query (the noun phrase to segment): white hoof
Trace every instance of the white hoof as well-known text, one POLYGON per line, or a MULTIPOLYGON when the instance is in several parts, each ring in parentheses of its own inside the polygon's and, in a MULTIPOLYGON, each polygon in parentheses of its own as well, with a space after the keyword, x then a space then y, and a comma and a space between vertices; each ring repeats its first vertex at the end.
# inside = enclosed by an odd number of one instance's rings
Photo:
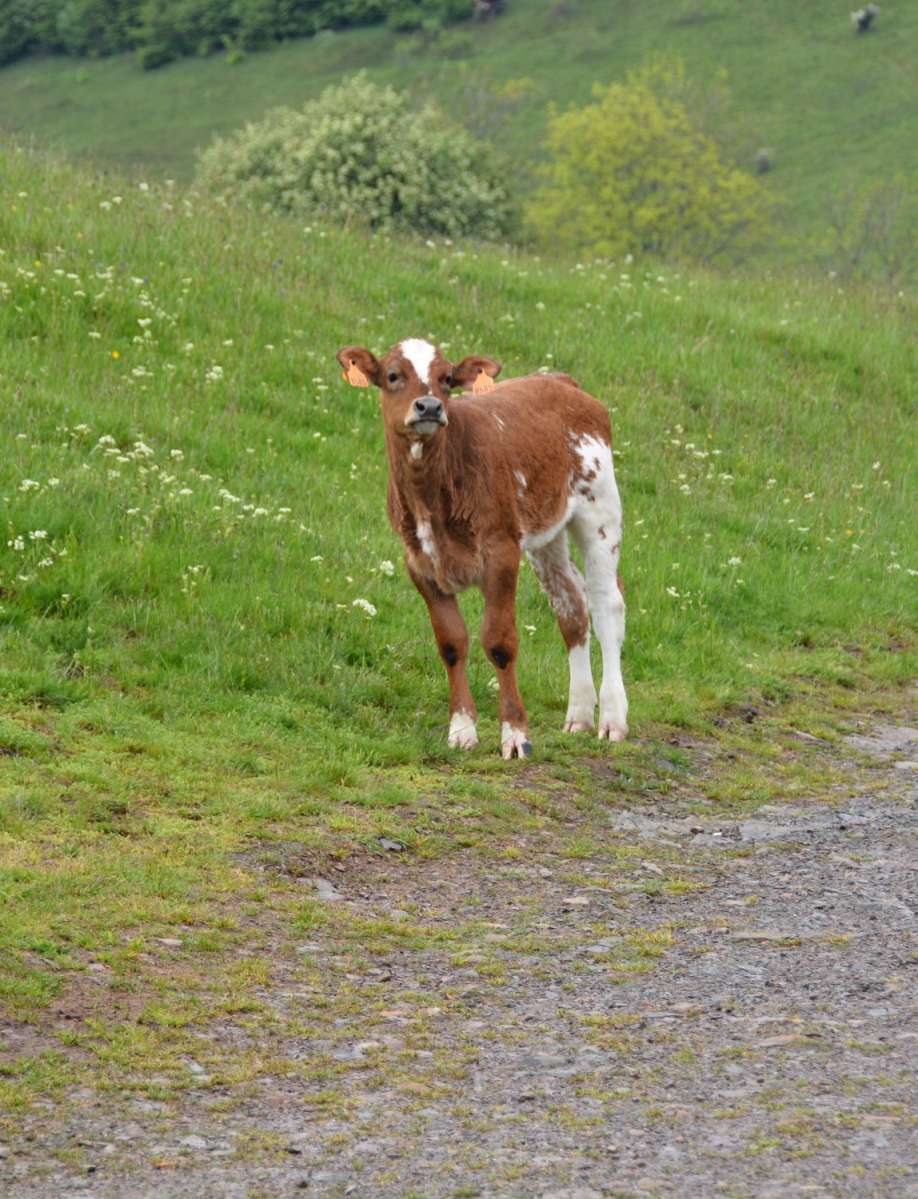
POLYGON ((448 741, 449 747, 467 750, 475 748, 479 744, 475 720, 466 712, 461 710, 454 713, 450 722, 448 741))
POLYGON ((598 729, 598 735, 599 739, 608 739, 609 741, 618 742, 624 740, 627 735, 627 727, 610 721, 601 720, 598 729))
POLYGON ((594 726, 592 721, 576 720, 569 720, 565 722, 563 731, 567 733, 575 733, 588 731, 592 731, 594 726))
POLYGON ((505 722, 502 726, 502 737, 501 748, 502 756, 506 761, 515 757, 522 758, 531 755, 532 747, 527 734, 524 730, 517 729, 505 722))

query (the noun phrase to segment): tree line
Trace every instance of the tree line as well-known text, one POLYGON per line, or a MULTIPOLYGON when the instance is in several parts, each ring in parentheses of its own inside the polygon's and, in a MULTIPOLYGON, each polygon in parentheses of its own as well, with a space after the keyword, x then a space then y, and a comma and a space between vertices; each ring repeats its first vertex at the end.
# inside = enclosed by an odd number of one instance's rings
POLYGON ((261 48, 278 41, 313 35, 320 31, 387 22, 396 30, 431 29, 471 17, 476 9, 473 0, 0 0, 0 65, 33 53, 62 53, 80 57, 99 57, 136 50, 140 64, 148 70, 189 55, 206 55, 225 48, 231 53, 261 48))

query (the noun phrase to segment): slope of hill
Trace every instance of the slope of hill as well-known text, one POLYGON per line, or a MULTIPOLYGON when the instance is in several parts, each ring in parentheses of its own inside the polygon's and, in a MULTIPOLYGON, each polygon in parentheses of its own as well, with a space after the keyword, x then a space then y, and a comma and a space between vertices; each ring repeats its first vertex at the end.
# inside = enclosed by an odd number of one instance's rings
MULTIPOLYGON (((735 702, 801 702, 794 728, 809 722, 804 697, 825 687, 863 688, 908 677, 917 558, 909 473, 914 464, 914 307, 787 278, 733 279, 549 265, 531 258, 345 236, 222 208, 171 188, 93 178, 26 152, 1 151, 8 199, 0 211, 0 426, 3 437, 0 562, 0 841, 6 854, 2 939, 19 965, 4 975, 5 1002, 27 1008, 54 995, 80 944, 100 952, 116 929, 188 919, 216 931, 228 857, 254 838, 296 837, 318 847, 365 844, 382 833, 429 855, 532 819, 524 794, 502 788, 488 664, 476 656, 471 679, 482 709, 483 749, 459 760, 446 749, 444 687, 423 608, 396 563, 401 552, 385 521, 385 458, 374 397, 342 384, 333 352, 351 341, 383 348, 405 335, 429 335, 455 355, 482 350, 500 356, 509 375, 548 365, 571 371, 611 406, 627 520, 623 563, 629 606, 627 673, 636 739, 606 756, 619 788, 660 787, 658 741, 676 724, 702 731, 735 702)), ((520 597, 521 675, 539 761, 575 781, 578 757, 594 747, 562 736, 566 666, 558 634, 529 571, 520 597)), ((724 802, 798 785, 763 739, 735 792, 715 787, 724 802)))
POLYGON ((918 111, 914 47, 918 38, 918 11, 907 5, 885 5, 875 34, 853 35, 845 6, 803 5, 797 0, 760 0, 756 3, 649 0, 642 4, 590 0, 547 6, 540 0, 513 0, 499 21, 455 28, 429 40, 373 28, 325 35, 251 55, 235 66, 220 57, 184 62, 147 74, 127 57, 90 64, 58 59, 22 63, 0 71, 0 119, 8 129, 121 169, 188 179, 197 148, 279 103, 298 104, 344 74, 358 69, 437 99, 444 108, 495 138, 519 170, 528 171, 541 143, 548 103, 584 102, 593 82, 617 78, 652 54, 679 54, 690 75, 703 82, 724 66, 729 73, 739 145, 749 165, 759 146, 773 150, 775 169, 768 182, 789 202, 786 229, 794 239, 820 236, 829 204, 851 184, 910 169, 918 111), (532 89, 504 115, 488 90, 491 82, 531 78, 532 89))

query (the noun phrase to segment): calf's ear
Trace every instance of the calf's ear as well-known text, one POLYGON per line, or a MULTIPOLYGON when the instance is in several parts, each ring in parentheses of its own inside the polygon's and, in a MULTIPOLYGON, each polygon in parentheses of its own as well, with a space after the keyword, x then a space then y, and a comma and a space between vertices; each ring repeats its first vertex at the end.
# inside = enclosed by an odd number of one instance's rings
POLYGON ((470 388, 475 392, 483 392, 490 391, 495 386, 494 380, 500 372, 502 363, 489 357, 481 356, 468 356, 452 368, 451 374, 455 387, 470 388))
POLYGON ((365 348, 353 346, 343 348, 337 352, 336 357, 344 372, 343 377, 346 381, 357 387, 367 387, 371 382, 379 387, 381 380, 381 365, 373 354, 365 348))

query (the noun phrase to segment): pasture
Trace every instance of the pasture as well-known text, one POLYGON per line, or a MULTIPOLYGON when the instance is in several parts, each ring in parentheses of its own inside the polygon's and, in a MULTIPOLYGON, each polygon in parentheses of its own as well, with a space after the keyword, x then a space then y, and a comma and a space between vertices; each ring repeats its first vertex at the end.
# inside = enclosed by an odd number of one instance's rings
MULTIPOLYGON (((229 1154, 257 1194, 287 1194, 269 1169, 337 1159, 364 1107, 348 1090, 356 1078, 416 1123, 448 1099, 469 1138, 468 1156, 435 1183, 411 1182, 394 1159, 377 1167, 372 1194, 475 1194, 470 1177, 514 1195, 540 1193, 519 1160, 472 1161, 476 1112, 461 1110, 474 1044, 498 1036, 496 1024, 470 1030, 469 987, 493 996, 508 1020, 521 979, 549 978, 555 955, 571 961, 557 998, 530 1018, 550 1023, 581 985, 574 943, 599 942, 619 917, 625 931, 590 961, 593 1008, 575 1017, 621 1073, 635 1051, 626 1020, 605 1009, 610 989, 646 985, 683 934, 685 915, 721 869, 614 823, 631 809, 736 822, 763 805, 840 805, 881 783, 841 735, 862 723, 902 723, 915 673, 915 300, 774 274, 718 276, 633 263, 550 261, 496 248, 398 242, 230 210, 181 188, 94 174, 5 145, 0 206, 0 504, 0 1008, 0 1144, 42 1127, 43 1160, 9 1176, 9 1192, 93 1167, 93 1194, 118 1194, 112 1162, 152 1171, 148 1193, 182 1195, 184 1150, 162 1149, 172 1134, 193 1137, 188 1104, 235 1127, 229 1154), (482 746, 465 756, 446 749, 445 682, 422 604, 401 569, 399 543, 385 521, 385 454, 375 395, 343 384, 334 351, 351 342, 382 349, 405 336, 428 336, 455 357, 486 352, 504 361, 503 378, 545 367, 569 371, 610 407, 625 521, 621 566, 629 612, 624 662, 632 738, 619 746, 563 736, 567 656, 531 570, 521 574, 519 675, 536 753, 526 764, 500 760, 492 671, 479 649, 469 662, 482 746), (157 1127, 144 1151, 118 1144, 105 1161, 73 1131, 92 1104, 157 1127), (295 1095, 300 1148, 250 1108, 257 1094, 295 1095), (372 1030, 395 1023, 400 1037, 392 1047, 372 1030), (383 876, 393 894, 382 906, 371 899, 383 876), (348 1058, 350 1038, 372 1046, 348 1058)), ((545 1119, 579 1145, 591 1145, 594 1112, 625 1106, 649 1128, 669 1117, 641 1086, 619 1081, 628 1094, 583 1092, 589 1111, 556 1094, 545 1119)), ((743 1145, 748 1175, 811 1141, 798 1112, 785 1130, 766 1102, 743 1145)), ((900 1083, 891 1081, 888 1112, 875 1094, 849 1117, 900 1117, 900 1083)), ((894 1194, 901 1177, 879 1172, 871 1194, 894 1194)), ((729 929, 732 908, 705 916, 729 929)))

